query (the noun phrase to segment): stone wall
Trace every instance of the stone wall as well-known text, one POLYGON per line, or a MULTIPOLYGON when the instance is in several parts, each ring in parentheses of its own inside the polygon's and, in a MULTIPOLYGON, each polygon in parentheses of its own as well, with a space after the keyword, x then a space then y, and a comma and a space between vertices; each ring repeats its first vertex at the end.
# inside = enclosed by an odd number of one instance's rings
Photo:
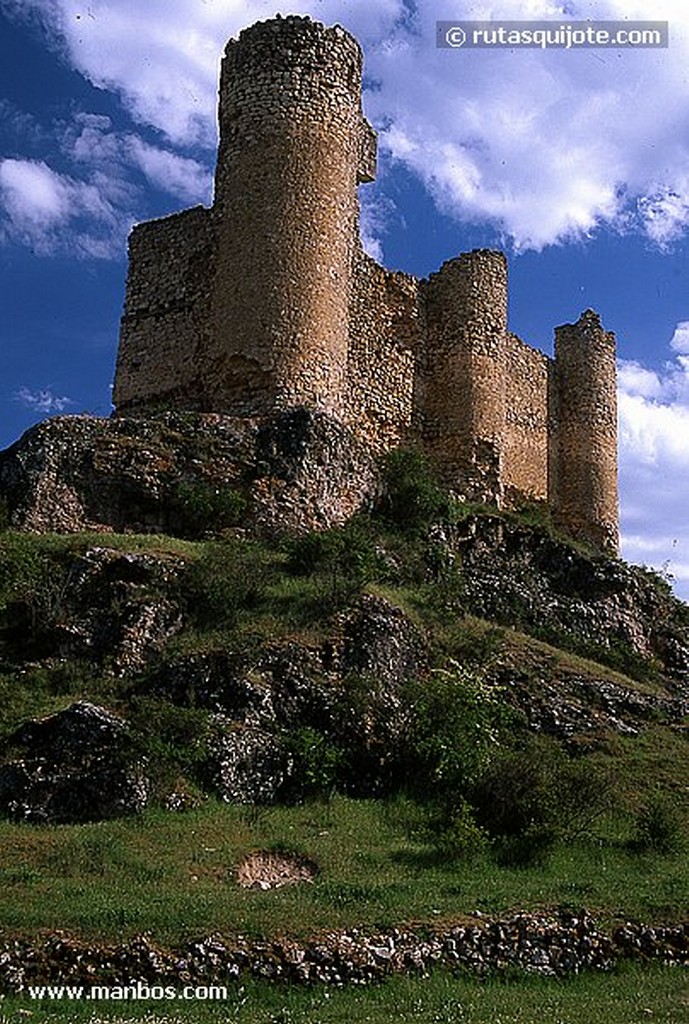
POLYGON ((417 390, 416 405, 418 428, 425 448, 438 464, 442 474, 458 492, 473 500, 500 502, 502 491, 501 470, 505 429, 505 396, 503 358, 507 327, 507 271, 504 253, 476 249, 445 263, 439 272, 430 276, 424 287, 426 337, 417 365, 417 390))
POLYGON ((112 402, 120 413, 170 407, 201 410, 206 402, 204 365, 210 343, 210 303, 215 264, 215 233, 211 212, 200 206, 164 219, 141 224, 134 228, 129 241, 129 270, 112 402))
POLYGON ((256 24, 228 43, 222 66, 219 109, 220 139, 214 204, 135 228, 130 243, 130 266, 114 394, 116 412, 141 415, 160 409, 201 411, 254 418, 304 406, 333 415, 377 453, 403 443, 418 443, 435 462, 445 483, 460 497, 500 505, 548 499, 564 529, 610 549, 617 545, 617 523, 614 344, 593 313, 558 331, 556 364, 507 331, 507 264, 503 253, 481 249, 459 255, 425 280, 384 269, 362 251, 359 237, 357 184, 375 178, 376 134, 361 113, 361 48, 347 32, 294 16, 256 24))
POLYGON ((546 501, 548 496, 548 441, 550 361, 546 355, 528 346, 514 334, 507 333, 504 344, 503 367, 503 378, 505 390, 505 432, 503 444, 503 481, 506 504, 517 504, 524 499, 546 501))
POLYGON ((414 363, 423 337, 419 306, 419 281, 410 275, 385 270, 360 249, 355 263, 350 320, 350 334, 347 373, 346 417, 355 434, 367 439, 378 450, 384 450, 409 440, 413 411, 414 363))
POLYGON ((232 374, 233 360, 252 361, 265 372, 265 405, 276 409, 302 404, 341 413, 344 402, 352 264, 357 233, 358 205, 356 187, 360 172, 371 175, 371 132, 364 129, 361 107, 361 51, 355 40, 340 27, 330 29, 304 18, 292 17, 254 25, 228 44, 222 66, 220 90, 220 145, 216 183, 219 244, 218 275, 213 308, 213 351, 218 370, 215 381, 218 408, 242 384, 241 375, 232 374))
POLYGON ((555 363, 552 398, 550 499, 556 519, 569 534, 592 542, 601 548, 616 552, 618 547, 617 438, 616 357, 614 335, 604 330, 596 313, 587 309, 576 323, 557 327, 555 334, 555 363))

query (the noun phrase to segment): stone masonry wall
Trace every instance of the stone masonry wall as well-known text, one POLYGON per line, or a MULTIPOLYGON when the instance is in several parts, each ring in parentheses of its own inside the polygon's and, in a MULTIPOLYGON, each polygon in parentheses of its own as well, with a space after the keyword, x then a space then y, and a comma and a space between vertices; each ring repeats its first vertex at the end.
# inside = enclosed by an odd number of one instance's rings
POLYGON ((505 431, 505 400, 503 357, 507 328, 507 272, 505 256, 499 252, 475 249, 445 263, 439 272, 430 276, 424 290, 426 333, 425 344, 418 355, 415 405, 418 427, 425 448, 438 465, 442 474, 459 493, 473 500, 501 503, 503 446, 505 431))
POLYGON ((292 17, 254 25, 228 44, 222 68, 220 92, 220 145, 216 183, 219 247, 217 285, 215 291, 213 341, 217 406, 236 389, 233 360, 239 359, 239 382, 247 359, 254 362, 265 374, 267 407, 275 409, 303 404, 337 413, 343 412, 352 264, 357 233, 358 205, 356 187, 363 158, 367 175, 371 173, 370 129, 365 134, 361 109, 361 51, 355 40, 340 27, 329 29, 306 18, 292 17))
POLYGON ((360 250, 355 263, 350 320, 350 336, 347 375, 346 420, 358 436, 366 438, 376 450, 384 450, 409 440, 413 413, 414 362, 422 339, 422 326, 419 313, 419 281, 410 275, 387 271, 360 250))
POLYGON ((205 408, 205 375, 203 367, 210 341, 210 304, 215 262, 215 233, 210 211, 197 207, 164 219, 138 225, 131 234, 129 244, 129 270, 114 388, 113 400, 118 412, 171 407, 201 410, 205 408))
POLYGON ((553 380, 549 495, 556 519, 570 535, 590 541, 604 549, 616 552, 618 547, 617 438, 616 354, 614 335, 604 330, 596 313, 587 309, 576 323, 557 327, 555 334, 555 363, 553 380))
POLYGON ((262 417, 303 406, 335 416, 376 454, 400 444, 418 443, 436 464, 444 481, 459 497, 509 506, 526 499, 548 500, 562 528, 607 549, 617 549, 617 520, 614 340, 589 310, 577 324, 557 328, 555 363, 507 331, 507 262, 501 252, 481 250, 461 254, 425 280, 384 269, 362 251, 359 237, 357 184, 376 177, 376 136, 361 109, 362 58, 358 43, 339 26, 332 28, 292 15, 253 25, 228 43, 222 67, 219 110, 220 140, 214 204, 136 227, 130 239, 130 264, 114 392, 117 413, 142 415, 160 409, 202 411, 242 417, 262 417))
POLYGON ((508 333, 505 338, 503 361, 503 377, 505 389, 505 432, 503 446, 503 482, 507 504, 518 503, 521 499, 548 500, 548 394, 550 361, 546 355, 528 346, 514 334, 508 333))

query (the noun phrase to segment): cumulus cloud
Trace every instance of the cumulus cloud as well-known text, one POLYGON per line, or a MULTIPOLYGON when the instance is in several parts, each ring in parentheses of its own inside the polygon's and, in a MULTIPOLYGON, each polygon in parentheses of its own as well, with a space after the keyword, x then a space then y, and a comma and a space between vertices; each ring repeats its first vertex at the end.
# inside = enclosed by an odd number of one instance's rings
POLYGON ((70 167, 70 173, 58 172, 46 160, 8 159, 0 161, 0 238, 26 244, 42 255, 64 252, 97 258, 108 258, 122 254, 127 233, 144 201, 144 192, 153 189, 173 198, 179 206, 210 201, 212 190, 212 175, 209 166, 164 147, 147 142, 132 132, 117 132, 107 116, 78 112, 68 121, 55 126, 53 134, 57 159, 70 167))
POLYGON ((58 173, 41 161, 8 159, 0 161, 0 237, 21 241, 41 254, 49 254, 66 250, 96 257, 111 255, 114 239, 120 240, 125 228, 123 218, 104 197, 96 186, 58 173), (72 230, 68 237, 64 233, 65 227, 72 230))
MULTIPOLYGON (((587 236, 603 225, 626 231, 635 228, 661 247, 671 245, 689 226, 689 80, 684 72, 689 54, 689 9, 683 0, 657 0, 652 17, 671 20, 672 46, 665 50, 500 51, 435 49, 436 0, 377 0, 376 4, 350 0, 306 0, 278 5, 282 13, 303 13, 343 24, 361 39, 366 49, 367 109, 380 131, 382 149, 422 179, 442 211, 465 221, 491 223, 518 251, 587 236)), ((191 5, 185 0, 92 0, 87 7, 79 0, 5 0, 6 5, 41 17, 73 66, 97 86, 117 91, 136 120, 166 134, 170 146, 214 145, 218 56, 227 38, 249 23, 275 14, 275 0, 217 0, 191 5)), ((461 12, 465 18, 648 19, 647 5, 623 0, 560 3, 549 0, 504 0, 490 4, 476 3, 461 12)), ((192 168, 178 167, 180 199, 195 189, 192 168)), ((154 179, 166 157, 150 155, 145 162, 154 179)))
POLYGON ((372 39, 389 30, 391 24, 404 12, 404 0, 380 0, 366 5, 357 0, 305 0, 301 3, 275 4, 274 0, 216 0, 191 4, 186 0, 93 0, 87 5, 78 0, 13 0, 14 10, 38 14, 59 40, 59 44, 74 67, 98 87, 118 91, 135 119, 163 131, 173 143, 214 145, 218 66, 219 56, 228 38, 253 22, 274 16, 275 12, 310 14, 328 21, 354 24, 362 39, 372 39))
POLYGON ((672 350, 680 353, 657 370, 650 370, 635 362, 622 362, 619 369, 620 491, 622 502, 622 552, 627 559, 668 571, 676 578, 676 591, 689 601, 689 521, 686 513, 689 503, 689 358, 683 354, 689 332, 689 321, 677 323, 670 345, 672 350))
POLYGON ((36 412, 45 415, 60 413, 73 404, 73 400, 65 396, 56 395, 51 388, 43 388, 36 391, 24 386, 15 393, 15 400, 36 412))

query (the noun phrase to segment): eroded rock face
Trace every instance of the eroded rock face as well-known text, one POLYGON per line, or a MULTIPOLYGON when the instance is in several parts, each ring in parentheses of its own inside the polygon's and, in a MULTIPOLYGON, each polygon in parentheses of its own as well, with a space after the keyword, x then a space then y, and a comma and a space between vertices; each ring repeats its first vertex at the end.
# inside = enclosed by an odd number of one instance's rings
POLYGON ((150 552, 126 552, 95 546, 53 568, 52 579, 46 581, 46 594, 18 595, 13 615, 20 627, 12 629, 9 643, 19 657, 28 654, 34 660, 37 652, 48 658, 68 658, 86 661, 120 675, 140 669, 183 626, 183 616, 174 585, 186 566, 183 560, 170 555, 150 552))
POLYGON ((624 648, 640 658, 656 660, 661 671, 678 681, 689 682, 689 616, 683 604, 664 593, 652 577, 639 568, 611 558, 582 552, 540 530, 536 530, 496 517, 473 517, 454 527, 443 527, 434 538, 438 548, 461 569, 464 608, 479 616, 516 627, 539 630, 545 638, 569 635, 579 643, 609 649, 624 648))
MULTIPOLYGON (((28 431, 12 446, 0 454, 0 496, 7 502, 12 527, 37 532, 76 532, 83 531, 156 532, 187 536, 204 529, 189 518, 197 495, 236 493, 243 499, 243 523, 260 531, 303 531, 340 524, 371 500, 376 488, 376 477, 370 453, 341 422, 323 413, 296 409, 275 416, 255 419, 200 413, 167 413, 140 419, 79 416, 49 418, 28 431)), ((210 515, 208 529, 218 526, 210 515)))
POLYGON ((208 744, 207 758, 203 770, 207 784, 224 802, 243 804, 264 804, 274 802, 290 776, 292 768, 291 759, 284 749, 278 736, 266 731, 241 725, 222 716, 214 716, 212 734, 208 744))
POLYGON ((150 784, 132 743, 126 722, 101 707, 87 702, 78 702, 63 711, 44 719, 26 723, 9 739, 10 746, 20 755, 0 766, 0 812, 18 821, 51 824, 87 822, 129 815, 143 810, 149 801, 150 784))

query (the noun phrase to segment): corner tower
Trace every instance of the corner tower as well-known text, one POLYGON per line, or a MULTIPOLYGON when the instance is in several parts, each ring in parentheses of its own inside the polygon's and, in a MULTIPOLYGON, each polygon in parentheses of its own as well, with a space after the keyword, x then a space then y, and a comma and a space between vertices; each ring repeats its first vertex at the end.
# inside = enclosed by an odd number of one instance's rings
POLYGON ((470 500, 501 503, 503 488, 502 466, 505 431, 504 351, 507 328, 507 265, 504 253, 490 250, 473 250, 445 263, 439 272, 430 276, 425 289, 426 341, 418 366, 416 405, 424 447, 436 463, 446 484, 470 500))
POLYGON ((361 113, 361 53, 358 43, 341 27, 330 28, 297 16, 255 24, 228 43, 222 65, 219 108, 220 140, 214 209, 217 227, 217 260, 212 311, 212 347, 207 378, 211 408, 260 414, 287 406, 303 404, 339 413, 343 409, 347 356, 352 265, 358 234, 357 182, 373 177, 374 135, 361 113))
POLYGON ((576 323, 561 326, 555 329, 555 360, 553 372, 549 498, 556 522, 571 536, 585 540, 608 552, 617 553, 619 543, 618 528, 617 455, 617 412, 615 335, 604 330, 596 313, 587 309, 576 323))

